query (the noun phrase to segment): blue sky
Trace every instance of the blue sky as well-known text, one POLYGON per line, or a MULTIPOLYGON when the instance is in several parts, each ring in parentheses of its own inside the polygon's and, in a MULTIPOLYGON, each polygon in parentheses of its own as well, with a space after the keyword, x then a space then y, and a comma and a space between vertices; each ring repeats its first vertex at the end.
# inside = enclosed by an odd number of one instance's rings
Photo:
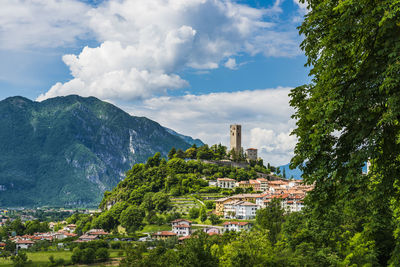
POLYGON ((288 104, 288 92, 292 88, 309 82, 308 71, 304 66, 306 59, 299 47, 301 40, 296 28, 307 10, 295 0, 236 0, 173 0, 109 1, 45 0, 27 3, 23 1, 6 0, 0 12, 0 99, 17 95, 40 101, 53 97, 71 94, 96 97, 113 103, 134 115, 146 116, 181 133, 193 136, 211 144, 220 142, 227 145, 229 123, 241 123, 244 130, 244 147, 257 147, 265 161, 275 164, 287 163, 293 153, 295 138, 289 135, 295 124, 290 118, 293 111, 288 104))

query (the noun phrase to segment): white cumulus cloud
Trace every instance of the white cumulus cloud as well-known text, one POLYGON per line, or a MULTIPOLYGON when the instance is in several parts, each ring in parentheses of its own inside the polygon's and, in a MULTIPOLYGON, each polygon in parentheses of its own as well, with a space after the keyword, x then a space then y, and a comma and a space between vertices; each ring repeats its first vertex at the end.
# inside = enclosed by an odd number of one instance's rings
POLYGON ((110 0, 95 8, 91 8, 87 13, 89 17, 89 26, 95 36, 103 44, 94 48, 85 47, 79 55, 66 55, 62 59, 70 69, 73 79, 65 83, 57 83, 47 92, 37 99, 41 100, 51 97, 70 94, 91 95, 104 99, 141 99, 161 95, 169 90, 182 88, 190 86, 180 75, 180 71, 190 68, 203 71, 217 68, 225 62, 226 67, 233 69, 238 67, 234 57, 242 53, 253 55, 258 54, 287 57, 299 55, 297 32, 292 28, 283 29, 274 22, 275 15, 281 12, 279 0, 269 9, 257 9, 228 0, 188 0, 170 1, 166 0, 122 1, 110 0))
POLYGON ((205 94, 201 95, 188 95, 176 97, 159 97, 145 100, 142 105, 128 106, 124 108, 133 115, 140 116, 145 116, 179 132, 200 139, 209 144, 221 143, 229 146, 229 125, 237 123, 242 125, 243 137, 242 143, 244 148, 254 147, 259 149, 260 156, 267 162, 278 165, 285 164, 289 162, 292 155, 296 139, 288 134, 294 126, 294 122, 290 117, 294 110, 288 105, 289 99, 288 94, 291 88, 272 89, 205 94))
POLYGON ((0 49, 7 50, 14 50, 44 48, 51 48, 75 44, 77 38, 84 38, 89 32, 89 17, 86 15, 90 8, 85 4, 75 0, 2 0, 0 6, 0 49))

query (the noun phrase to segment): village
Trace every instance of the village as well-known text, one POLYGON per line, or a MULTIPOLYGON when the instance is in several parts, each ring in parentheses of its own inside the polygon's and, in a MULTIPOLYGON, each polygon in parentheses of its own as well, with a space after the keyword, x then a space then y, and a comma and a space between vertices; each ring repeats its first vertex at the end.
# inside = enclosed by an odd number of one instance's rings
MULTIPOLYGON (((208 180, 208 186, 231 192, 242 192, 219 198, 212 199, 214 209, 207 213, 217 215, 222 221, 217 225, 197 224, 186 218, 179 218, 170 222, 170 230, 165 230, 145 233, 144 237, 139 238, 139 241, 143 241, 158 240, 173 237, 177 237, 181 241, 187 239, 196 231, 202 231, 210 235, 221 234, 228 231, 241 231, 251 229, 258 210, 265 208, 273 199, 278 199, 282 209, 287 213, 296 212, 301 211, 304 205, 303 201, 307 193, 314 188, 312 186, 303 184, 301 180, 288 180, 278 176, 274 173, 267 174, 259 173, 260 178, 238 181, 235 179, 224 177, 218 178, 215 180, 208 180)), ((17 249, 27 249, 33 246, 37 241, 46 240, 50 242, 57 241, 59 247, 64 245, 58 241, 68 238, 71 241, 77 243, 91 241, 104 238, 111 234, 101 229, 91 229, 79 235, 75 232, 76 228, 76 224, 69 224, 65 221, 58 222, 50 222, 49 227, 51 231, 44 233, 35 233, 31 235, 13 236, 9 239, 16 244, 17 249), (63 228, 55 230, 57 225, 62 227, 63 228)), ((234 124, 230 126, 230 150, 237 154, 244 150, 241 146, 241 125, 234 124)), ((256 148, 250 148, 246 150, 244 167, 250 162, 259 160, 256 148)), ((10 219, 5 211, 1 214, 0 224, 4 225, 10 219)), ((24 221, 36 219, 31 215, 21 215, 21 219, 24 221)), ((96 213, 96 210, 92 211, 87 210, 83 212, 90 215, 96 213)), ((4 247, 6 243, 0 243, 0 248, 4 247)), ((72 210, 68 210, 67 213, 72 213, 72 210)), ((230 157, 235 157, 233 153, 230 157)), ((181 215, 185 215, 184 211, 181 215)))

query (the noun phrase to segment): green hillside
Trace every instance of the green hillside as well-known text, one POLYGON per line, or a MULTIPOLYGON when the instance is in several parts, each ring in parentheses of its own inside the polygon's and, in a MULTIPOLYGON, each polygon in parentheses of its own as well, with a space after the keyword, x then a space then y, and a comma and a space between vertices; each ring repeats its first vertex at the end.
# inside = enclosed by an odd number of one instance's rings
POLYGON ((131 116, 115 106, 92 97, 84 98, 77 96, 56 97, 39 103, 22 97, 13 97, 0 101, 0 206, 96 206, 100 201, 104 191, 113 188, 124 176, 126 171, 130 169, 133 164, 144 161, 156 152, 160 151, 162 156, 166 156, 171 147, 186 149, 191 146, 180 137, 169 132, 159 124, 146 118, 131 116))

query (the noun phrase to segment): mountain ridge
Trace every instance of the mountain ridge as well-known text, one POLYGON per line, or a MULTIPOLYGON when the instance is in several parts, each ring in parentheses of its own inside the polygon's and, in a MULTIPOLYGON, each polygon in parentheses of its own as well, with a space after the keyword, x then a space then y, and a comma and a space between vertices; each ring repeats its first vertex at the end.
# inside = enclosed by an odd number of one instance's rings
POLYGON ((58 97, 38 102, 19 96, 6 98, 0 102, 0 206, 41 206, 45 205, 60 206, 96 206, 101 199, 103 192, 112 188, 124 177, 124 173, 131 168, 133 164, 143 162, 155 153, 160 152, 165 158, 171 147, 185 149, 192 146, 177 134, 172 134, 158 123, 144 117, 131 116, 116 106, 93 97, 86 98, 75 95, 62 97, 58 97))

